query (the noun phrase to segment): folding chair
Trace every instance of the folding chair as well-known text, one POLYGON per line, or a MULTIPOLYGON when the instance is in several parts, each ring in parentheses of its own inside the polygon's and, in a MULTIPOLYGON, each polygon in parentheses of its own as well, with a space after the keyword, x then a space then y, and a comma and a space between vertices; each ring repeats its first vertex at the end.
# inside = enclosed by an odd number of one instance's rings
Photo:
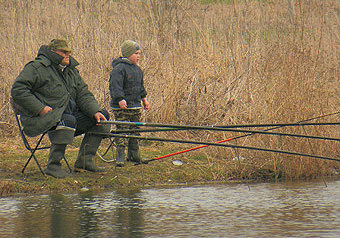
MULTIPOLYGON (((20 114, 16 112, 14 109, 15 116, 19 130, 19 132, 23 141, 25 148, 30 152, 30 156, 26 162, 22 170, 22 172, 23 174, 27 166, 31 160, 33 158, 42 174, 45 175, 35 155, 35 152, 39 150, 49 149, 51 147, 49 146, 41 146, 40 144, 47 132, 43 133, 37 141, 35 146, 34 147, 34 148, 30 145, 28 140, 27 139, 25 133, 24 135, 23 127, 20 121, 20 114)), ((71 168, 64 155, 63 159, 65 160, 65 161, 68 168, 71 174, 72 170, 71 168)))

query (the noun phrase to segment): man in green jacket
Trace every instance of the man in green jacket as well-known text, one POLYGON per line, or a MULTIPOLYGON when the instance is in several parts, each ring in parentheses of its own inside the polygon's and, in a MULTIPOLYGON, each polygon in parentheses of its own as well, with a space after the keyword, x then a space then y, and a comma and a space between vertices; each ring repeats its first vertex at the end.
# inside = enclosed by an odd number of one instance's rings
POLYGON ((71 56, 71 50, 65 40, 55 39, 48 44, 41 47, 35 60, 28 63, 16 79, 12 87, 11 94, 17 112, 21 115, 20 119, 26 134, 32 137, 47 132, 51 143, 49 158, 47 167, 45 171, 46 174, 57 178, 63 178, 69 175, 66 171, 62 169, 60 161, 63 159, 67 144, 72 144, 73 137, 81 134, 85 134, 80 147, 78 156, 74 166, 75 171, 89 171, 99 173, 105 172, 105 170, 96 166, 92 160, 102 140, 102 136, 95 135, 96 132, 105 133, 110 132, 110 126, 106 125, 96 125, 102 120, 109 119, 109 114, 106 110, 101 108, 86 84, 81 77, 76 67, 79 63, 71 56))

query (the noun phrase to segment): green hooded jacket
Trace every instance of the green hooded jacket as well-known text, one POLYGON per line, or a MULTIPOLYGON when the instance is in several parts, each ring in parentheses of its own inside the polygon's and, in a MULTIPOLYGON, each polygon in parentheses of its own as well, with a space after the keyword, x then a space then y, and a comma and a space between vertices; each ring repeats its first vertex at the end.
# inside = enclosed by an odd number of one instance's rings
POLYGON ((57 65, 62 61, 63 57, 53 52, 46 46, 42 46, 39 51, 36 59, 28 63, 16 79, 12 87, 11 94, 14 104, 21 115, 20 119, 24 128, 24 132, 29 136, 33 137, 46 132, 57 125, 71 97, 73 98, 76 103, 78 108, 87 116, 91 117, 97 112, 102 110, 93 95, 88 89, 88 87, 81 77, 78 71, 75 67, 80 64, 74 58, 70 56, 70 63, 62 72, 57 65), (42 116, 38 113, 46 106, 50 106, 53 110, 42 116))

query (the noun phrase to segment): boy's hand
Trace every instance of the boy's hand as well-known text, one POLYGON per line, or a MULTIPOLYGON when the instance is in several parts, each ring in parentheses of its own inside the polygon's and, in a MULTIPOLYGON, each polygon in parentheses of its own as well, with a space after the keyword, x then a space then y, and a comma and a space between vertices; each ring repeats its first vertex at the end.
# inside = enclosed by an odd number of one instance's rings
POLYGON ((144 107, 145 110, 148 110, 149 108, 149 103, 147 99, 145 98, 142 99, 142 100, 144 107))
POLYGON ((120 100, 122 101, 118 101, 120 102, 118 103, 120 108, 123 109, 127 109, 127 102, 124 100, 120 100))

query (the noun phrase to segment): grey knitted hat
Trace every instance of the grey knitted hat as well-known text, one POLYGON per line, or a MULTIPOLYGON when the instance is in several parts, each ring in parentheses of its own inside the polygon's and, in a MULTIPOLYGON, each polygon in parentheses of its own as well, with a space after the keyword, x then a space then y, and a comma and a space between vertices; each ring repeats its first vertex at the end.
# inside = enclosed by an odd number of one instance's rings
POLYGON ((128 57, 135 53, 136 51, 140 50, 140 46, 137 42, 130 40, 126 40, 126 42, 125 40, 121 46, 121 52, 123 57, 128 57))

